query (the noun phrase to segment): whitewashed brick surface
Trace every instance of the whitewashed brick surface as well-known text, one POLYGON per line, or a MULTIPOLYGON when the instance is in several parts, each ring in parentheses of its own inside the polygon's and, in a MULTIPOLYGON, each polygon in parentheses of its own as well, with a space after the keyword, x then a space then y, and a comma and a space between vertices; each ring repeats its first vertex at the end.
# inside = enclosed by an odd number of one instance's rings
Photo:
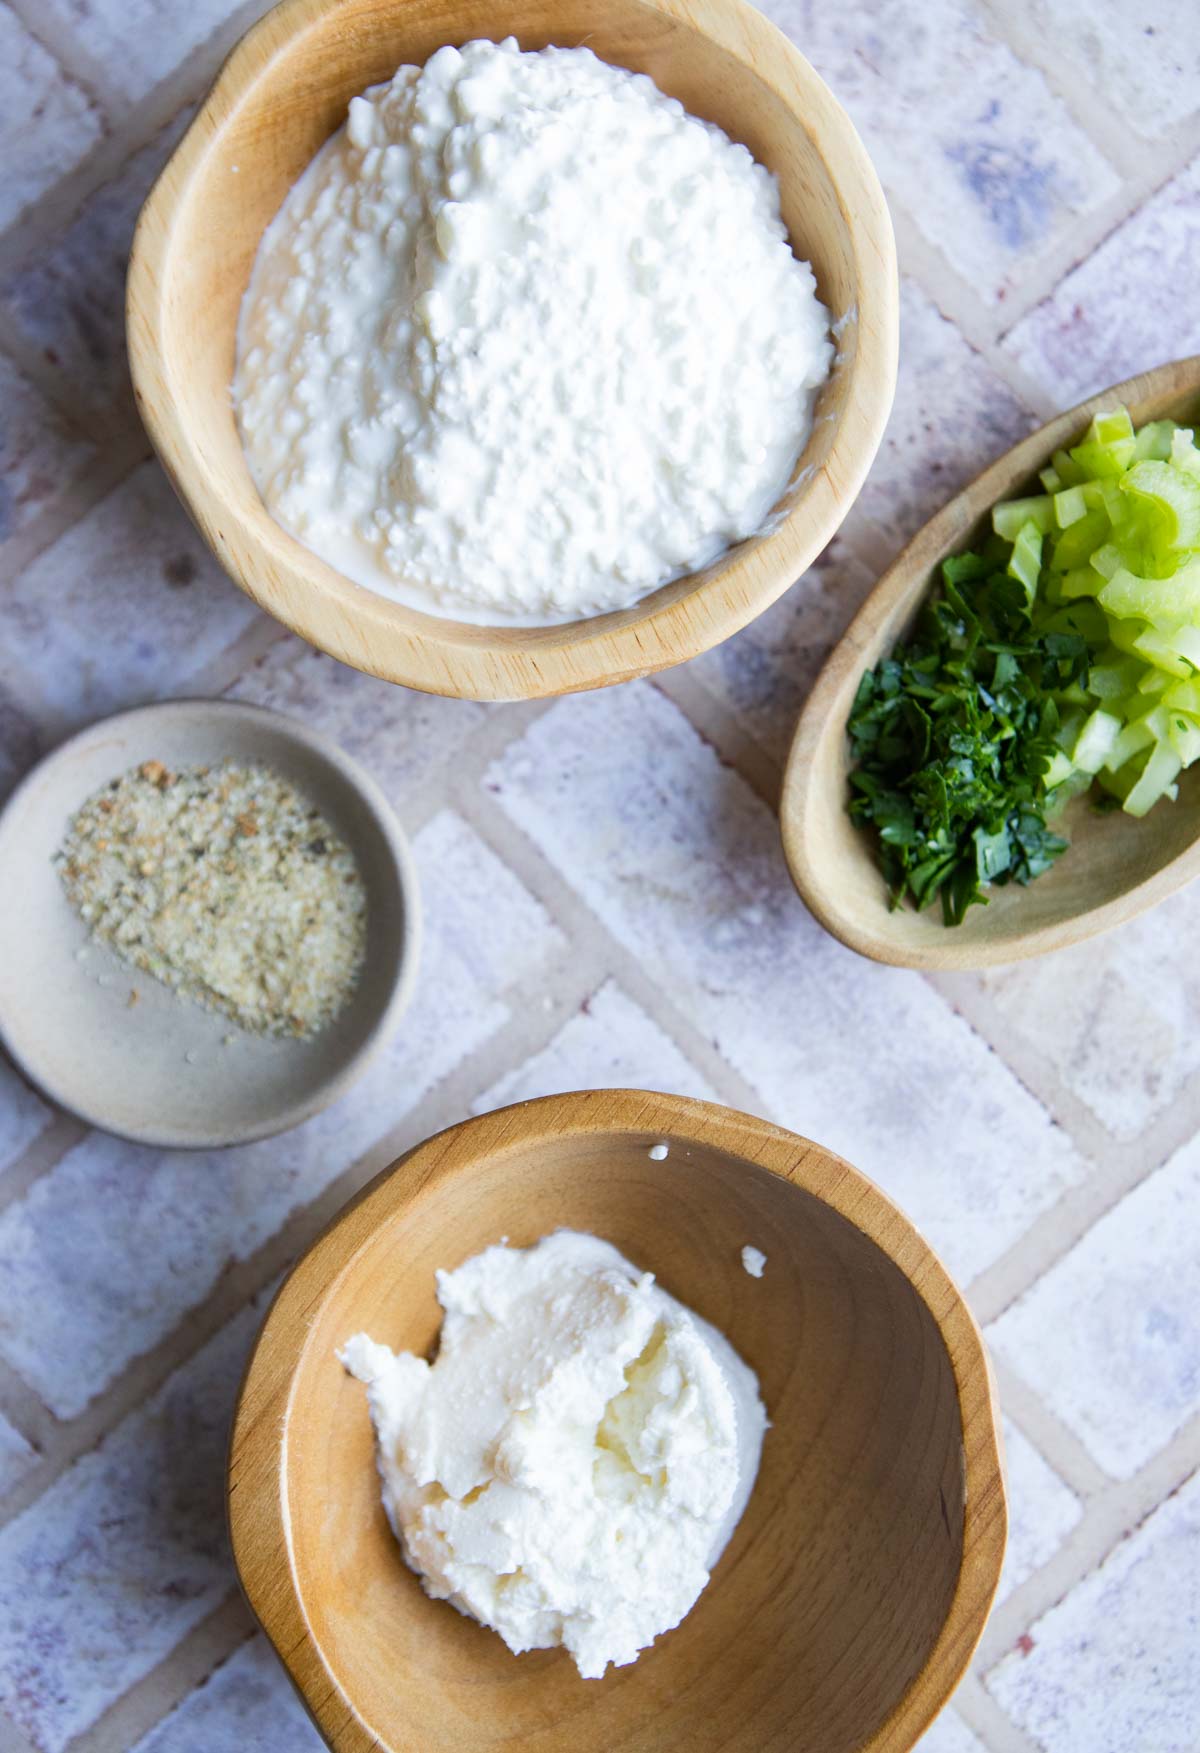
POLYGON ((0 160, 5 170, 0 182, 0 228, 9 224, 35 199, 77 164, 102 135, 103 122, 94 104, 6 5, 0 4, 0 160))
POLYGON ((1200 1298, 1197 1294, 1197 1213, 1200 1208, 1200 1141, 1194 1141, 1104 1216, 1075 1247, 993 1325, 989 1334, 998 1355, 1035 1388, 1110 1474, 1124 1480, 1148 1461, 1200 1408, 1200 1298))
POLYGON ((1065 1747, 1101 1753, 1194 1753, 1197 1745, 1197 1696, 1200 1691, 1200 1476, 1195 1476, 1114 1551, 1101 1567, 1032 1627, 1019 1646, 988 1678, 989 1689, 1038 1748, 1053 1753, 1065 1747))
POLYGON ((861 498, 817 564, 758 622, 670 679, 542 705, 488 707, 415 695, 342 668, 266 620, 219 573, 148 453, 127 380, 122 306, 127 251, 139 204, 227 48, 265 0, 0 0, 0 799, 68 729, 124 704, 204 689, 270 706, 325 730, 375 774, 413 838, 423 886, 426 939, 415 1003, 365 1079, 333 1109, 283 1139, 225 1153, 170 1154, 97 1137, 55 1112, 0 1058, 0 1750, 11 1753, 316 1753, 320 1743, 269 1648, 237 1610, 220 1500, 228 1419, 242 1359, 281 1271, 364 1178, 424 1134, 501 1103, 586 1085, 656 1086, 751 1107, 843 1150, 888 1189, 943 1253, 993 1340, 1005 1397, 1011 1539, 994 1614, 962 1692, 920 1742, 920 1753, 1199 1753, 1200 1725, 1200 993, 1189 952, 1200 922, 1192 891, 1102 941, 1045 961, 938 982, 861 962, 823 935, 797 901, 783 863, 769 794, 817 670, 890 557, 953 491, 1049 410, 1160 360, 1200 350, 1200 14, 1191 0, 1011 0, 766 0, 771 15, 834 86, 874 156, 896 215, 901 258, 901 359, 894 414, 861 498))
POLYGON ((502 807, 571 883, 622 946, 755 1089, 770 1116, 850 1156, 900 1201, 965 1281, 998 1257, 1057 1196, 1086 1173, 1079 1156, 993 1052, 916 975, 872 966, 833 942, 800 906, 781 860, 775 819, 741 779, 722 764, 686 718, 656 690, 639 683, 559 704, 538 720, 487 775, 502 807))
POLYGON ((1165 360, 1200 351, 1200 307, 1187 290, 1194 279, 1200 230, 1200 162, 1198 158, 1128 219, 1013 328, 1004 344, 1005 351, 1063 407, 1165 360))

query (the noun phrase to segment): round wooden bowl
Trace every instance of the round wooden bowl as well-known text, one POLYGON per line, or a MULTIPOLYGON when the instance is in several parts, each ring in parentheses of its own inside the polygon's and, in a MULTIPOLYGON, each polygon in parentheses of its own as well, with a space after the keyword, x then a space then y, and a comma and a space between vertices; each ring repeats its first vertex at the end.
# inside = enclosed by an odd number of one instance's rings
POLYGON ((898 1753, 912 1747, 962 1675, 987 1618, 1006 1542, 1006 1511, 996 1405, 982 1336, 946 1271, 907 1219, 865 1177, 821 1147, 757 1119, 693 1100, 624 1090, 551 1097, 472 1119, 425 1142, 378 1178, 332 1225, 292 1272, 269 1313, 243 1383, 232 1440, 228 1503, 237 1566, 251 1604, 334 1753, 445 1753, 519 1747, 526 1753, 754 1748, 757 1753, 898 1753), (433 1276, 503 1237, 524 1246, 562 1226, 605 1237, 723 1331, 757 1372, 771 1423, 751 1503, 696 1608, 631 1666, 585 1682, 561 1649, 513 1656, 495 1634, 427 1597, 402 1559, 381 1506, 365 1392, 339 1365, 334 1350, 359 1329, 396 1347, 428 1353, 440 1325, 433 1276), (761 1280, 743 1270, 739 1250, 750 1242, 768 1256, 761 1280))
POLYGON ((891 225, 877 177, 850 122, 823 82, 780 32, 741 0, 573 0, 282 0, 240 43, 145 204, 134 242, 128 281, 127 322, 132 375, 144 422, 174 486, 224 569, 261 606, 316 646, 361 670, 434 693, 480 699, 538 698, 619 682, 689 659, 733 634, 778 599, 829 541, 856 497, 882 434, 895 385, 898 292, 891 225), (838 320, 838 360, 818 403, 814 431, 768 532, 748 539, 708 568, 661 588, 631 608, 561 625, 532 628, 478 626, 419 612, 352 583, 273 522, 252 483, 237 434, 230 397, 239 307, 261 236, 292 184, 327 137, 343 122, 350 97, 446 44, 510 34, 525 48, 586 43, 605 59, 651 75, 661 88, 747 146, 780 178, 783 212, 797 254, 813 263, 820 295, 838 320))

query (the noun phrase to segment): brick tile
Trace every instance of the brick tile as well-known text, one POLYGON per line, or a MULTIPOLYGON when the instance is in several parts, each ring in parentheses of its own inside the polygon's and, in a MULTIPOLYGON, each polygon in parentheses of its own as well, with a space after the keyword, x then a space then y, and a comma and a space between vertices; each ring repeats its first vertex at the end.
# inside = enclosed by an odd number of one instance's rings
POLYGON ((1082 1516, 1082 1504, 1023 1433, 1008 1420, 1004 1420, 1004 1437, 1007 1461, 1009 1514, 1009 1541, 997 1597, 998 1604, 1050 1560, 1082 1516))
POLYGON ((157 463, 146 463, 37 560, 0 597, 0 666, 11 692, 22 700, 31 675, 50 711, 62 720, 75 724, 133 703, 188 691, 189 678, 230 644, 260 613, 222 573, 183 512, 157 463))
POLYGON ((90 196, 65 230, 6 276, 0 287, 0 300, 17 328, 57 375, 66 394, 91 410, 136 421, 125 347, 124 298, 128 256, 138 212, 154 180, 191 115, 187 109, 90 196))
POLYGON ((986 301, 997 302, 1019 283, 1032 257, 1118 186, 1115 174, 1036 70, 1020 62, 968 0, 926 0, 918 10, 902 0, 879 0, 869 8, 829 5, 823 0, 766 0, 763 9, 791 38, 829 83, 862 134, 889 195, 904 203, 926 235, 986 301))
POLYGON ((92 454, 92 447, 67 429, 66 424, 33 386, 5 359, 0 356, 0 545, 24 528, 32 518, 62 494, 92 454))
POLYGON ((232 697, 283 711, 326 733, 367 766, 391 798, 398 800, 451 755, 485 719, 486 709, 476 703, 419 693, 362 674, 288 636, 229 690, 232 697))
POLYGON ((917 1744, 914 1753, 987 1753, 983 1746, 952 1709, 945 1709, 917 1744))
POLYGON ((36 1459, 35 1451, 21 1434, 0 1414, 0 1496, 4 1495, 14 1487, 33 1465, 36 1459))
POLYGON ((223 1492, 225 1450, 232 1407, 243 1364, 266 1300, 241 1313, 98 1446, 70 1467, 34 1505, 0 1531, 0 1705, 41 1753, 57 1753, 158 1661, 235 1586, 226 1543, 223 1492))
POLYGON ((1069 1143, 1000 1061, 919 976, 870 964, 836 944, 808 915, 790 887, 772 815, 658 690, 639 684, 563 701, 543 716, 493 766, 487 780, 502 805, 676 1005, 758 1091, 770 1116, 843 1152, 899 1199, 965 1281, 999 1256, 1086 1170, 1069 1143))
POLYGON ((1200 1201, 1200 1141, 1193 1141, 1105 1215, 1057 1265, 991 1325, 990 1336, 995 1352, 1032 1386, 1112 1476, 1129 1479, 1200 1409, 1200 1300, 1196 1296, 1195 1214, 1200 1201))
POLYGON ((130 1360, 162 1339, 211 1290, 228 1262, 249 1257, 298 1209, 313 1199, 500 1025, 510 1013, 502 994, 516 981, 533 975, 563 942, 543 911, 465 825, 447 813, 430 823, 415 841, 426 911, 424 963, 416 1001, 362 1080, 335 1105, 279 1141, 205 1153, 162 1152, 91 1134, 0 1215, 0 1351, 61 1418, 75 1416, 130 1360))
POLYGON ((6 5, 0 4, 0 159, 5 171, 0 183, 0 230, 9 224, 31 202, 77 164, 102 135, 104 123, 85 93, 65 75, 49 53, 30 35, 6 5))
POLYGON ((1089 88, 1102 98, 1106 106, 1143 137, 1156 138, 1173 129, 1196 110, 1200 93, 1200 49, 1193 0, 1142 0, 1138 7, 1102 6, 1082 11, 1068 0, 1027 0, 1031 21, 1042 40, 1066 51, 1066 61, 1081 68, 1089 88))
POLYGON ((542 1050, 501 1079, 472 1105, 476 1114, 535 1097, 584 1089, 625 1087, 666 1092, 713 1100, 719 1099, 710 1085, 693 1067, 670 1037, 611 980, 600 987, 542 1050))
POLYGON ((694 661, 688 668, 723 703, 751 736, 780 764, 786 760, 799 712, 823 663, 877 579, 837 538, 781 600, 737 635, 694 661))
POLYGON ((1050 1753, 1074 1748, 1094 1753, 1195 1753, 1200 1671, 1200 1475, 1196 1475, 1111 1553, 1104 1563, 1030 1628, 1026 1639, 993 1670, 987 1688, 1036 1746, 1050 1753))
MULTIPOLYGON (((216 31, 244 7, 245 0, 190 0, 186 6, 175 0, 125 0, 124 4, 97 4, 95 0, 38 0, 48 25, 52 20, 62 34, 97 63, 112 86, 130 101, 140 98, 184 62, 192 61, 216 31)), ((251 13, 266 12, 271 0, 263 0, 251 13)), ((215 62, 214 55, 201 57, 206 62, 215 62)))
POLYGON ((1004 350, 1065 407, 1133 374, 1200 350, 1200 320, 1195 299, 1188 290, 1194 279, 1196 239, 1200 226, 1200 160, 1196 160, 1105 240, 1060 282, 1054 293, 1015 325, 1003 344, 1004 350))
POLYGON ((994 1011, 1033 1046, 1039 1056, 1116 1139, 1134 1140, 1171 1108, 1200 1069, 1200 1041, 1194 1023, 1200 1004, 1200 978, 1180 950, 1200 928, 1200 889, 1192 887, 1117 931, 1072 950, 973 977, 994 1011))
POLYGON ((255 1635, 221 1666, 146 1737, 139 1741, 131 1753, 284 1753, 323 1753, 325 1744, 306 1713, 280 1662, 262 1635, 255 1635))
POLYGON ((901 284, 901 342, 896 398, 886 433, 855 510, 875 521, 895 552, 961 487, 1038 423, 916 283, 906 279, 901 284))
POLYGON ((49 1121, 52 1113, 4 1057, 0 1053, 0 1172, 13 1164, 49 1121))

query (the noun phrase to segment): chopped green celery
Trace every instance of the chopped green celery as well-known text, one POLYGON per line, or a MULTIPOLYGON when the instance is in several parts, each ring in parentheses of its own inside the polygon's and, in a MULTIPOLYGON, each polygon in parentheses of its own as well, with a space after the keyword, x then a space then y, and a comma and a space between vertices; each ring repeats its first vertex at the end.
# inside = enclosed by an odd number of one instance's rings
POLYGON ((1082 486, 1077 485, 1057 492, 1051 495, 1055 522, 1060 530, 1064 530, 1087 514, 1088 505, 1082 486))
POLYGON ((1187 679, 1197 674, 1197 665, 1178 649, 1175 635, 1167 635, 1153 628, 1146 628, 1134 638, 1131 649, 1137 655, 1142 657, 1150 664, 1176 677, 1187 679))
MULTIPOLYGON (((1048 563, 1057 572, 1066 572, 1082 567, 1107 540, 1112 530, 1111 521, 1103 509, 1088 510, 1060 532, 1048 557, 1048 563)), ((1066 497, 1066 493, 1055 496, 1055 502, 1066 497)), ((1066 491, 1076 494, 1081 489, 1075 488, 1066 491)))
POLYGON ((1123 404, 1117 404, 1112 410, 1095 414, 1086 436, 1087 440, 1106 445, 1135 437, 1131 415, 1123 404))
POLYGON ((1200 755, 1200 724, 1195 717, 1177 712, 1171 712, 1168 721, 1168 739, 1172 747, 1179 756, 1183 767, 1189 767, 1200 755))
POLYGON ((1043 771, 1043 782, 1047 791, 1055 790, 1071 779, 1076 770, 1074 762, 1066 750, 1060 748, 1055 751, 1048 761, 1043 771))
POLYGON ((1125 798, 1123 806, 1125 812, 1137 817, 1144 816, 1155 803, 1159 801, 1176 780, 1183 764, 1180 756, 1170 742, 1164 740, 1155 746, 1138 781, 1125 798))
POLYGON ((1103 771, 1116 773, 1134 756, 1166 739, 1168 714, 1162 706, 1157 706, 1123 726, 1103 764, 1103 771))
POLYGON ((1016 534, 1006 571, 1024 586, 1030 605, 1034 602, 1041 565, 1042 534, 1033 521, 1029 520, 1022 524, 1016 534))
POLYGON ((1094 483, 1099 495, 1099 503, 1108 514, 1116 531, 1129 523, 1130 509, 1128 500, 1123 494, 1120 479, 1110 479, 1094 483))
POLYGON ((1052 467, 1048 467, 1039 471, 1039 480, 1045 492, 1052 494, 1056 493, 1062 488, 1063 484, 1056 470, 1052 467))
POLYGON ((1054 528, 1054 500, 1047 494, 1004 502, 994 507, 992 515, 993 530, 1006 541, 1015 541, 1024 525, 1031 522, 1039 533, 1047 533, 1054 528))
POLYGON ((1164 705, 1169 709, 1178 709, 1200 718, 1200 682, 1193 679, 1174 681, 1163 698, 1164 705))
POLYGON ((1152 745, 1147 745, 1140 753, 1124 764, 1120 770, 1114 773, 1104 768, 1095 776, 1100 788, 1123 801, 1135 785, 1144 770, 1152 745))
POLYGON ((1064 487, 1081 483, 1088 478, 1084 470, 1077 464, 1066 450, 1059 450, 1052 453, 1051 465, 1064 487))
POLYGON ((1171 461, 1174 467, 1192 476, 1200 477, 1200 449, 1196 444, 1194 432, 1188 428, 1177 428, 1173 436, 1171 450, 1171 461))
POLYGON ((1200 560, 1192 560, 1176 570, 1169 578, 1155 579, 1139 576, 1123 568, 1110 577, 1098 594, 1098 600, 1104 609, 1119 620, 1137 617, 1150 621, 1160 632, 1172 633, 1185 626, 1200 623, 1200 560))
POLYGON ((1145 664, 1135 656, 1123 656, 1114 649, 1111 658, 1102 655, 1102 660, 1091 667, 1087 682, 1089 692, 1095 697, 1103 701, 1117 701, 1136 690, 1140 678, 1145 671, 1145 664))
POLYGON ((1095 597, 1103 586, 1104 581, 1101 575, 1086 565, 1071 570, 1062 575, 1052 572, 1047 572, 1047 581, 1053 581, 1060 597, 1066 602, 1080 598, 1095 597))
POLYGON ((1120 548, 1115 543, 1106 542, 1088 557, 1088 565, 1104 579, 1110 578, 1126 564, 1120 548))
POLYGON ((1140 510, 1149 519, 1154 537, 1152 549, 1190 549, 1200 545, 1200 478, 1193 479, 1187 473, 1165 461, 1147 460, 1136 463, 1120 481, 1121 490, 1132 497, 1140 510))
POLYGON ((1099 604, 1085 598, 1079 598, 1057 607, 1038 624, 1044 633, 1058 633, 1075 634, 1083 638, 1092 646, 1101 646, 1108 638, 1108 620, 1099 604))
POLYGON ((1075 743, 1071 757, 1074 767, 1094 775, 1108 761, 1123 727, 1119 718, 1101 709, 1096 709, 1088 717, 1075 743))
POLYGON ((1095 436, 1097 420, 1093 420, 1088 436, 1079 444, 1071 448, 1070 455, 1085 477, 1096 479, 1114 478, 1122 474, 1134 459, 1135 441, 1132 434, 1105 439, 1095 436))
POLYGON ((1173 436, 1176 429, 1174 422, 1169 420, 1147 422, 1135 435, 1135 456, 1137 460, 1150 459, 1166 461, 1170 456, 1173 436))
POLYGON ((1165 693, 1172 683, 1173 676, 1172 672, 1156 667, 1146 667, 1138 681, 1136 692, 1140 697, 1153 696, 1165 693))

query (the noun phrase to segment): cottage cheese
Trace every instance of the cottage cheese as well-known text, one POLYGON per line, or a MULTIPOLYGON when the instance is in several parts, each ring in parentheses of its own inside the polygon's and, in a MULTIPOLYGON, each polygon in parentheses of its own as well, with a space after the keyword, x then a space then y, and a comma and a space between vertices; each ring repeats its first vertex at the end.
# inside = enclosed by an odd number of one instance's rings
POLYGON ((248 462, 266 505, 282 525, 344 574, 388 596, 459 618, 518 623, 564 620, 626 605, 762 527, 786 486, 810 427, 813 399, 832 361, 827 312, 817 300, 811 270, 790 252, 774 178, 717 128, 692 117, 645 78, 605 64, 584 48, 524 53, 513 39, 448 47, 350 102, 349 118, 292 189, 262 242, 242 310, 234 399, 248 462))
POLYGON ((404 1554, 429 1593, 496 1630, 513 1652, 563 1645, 587 1679, 633 1661, 658 1635, 678 1624, 695 1603, 746 1505, 755 1479, 766 1421, 755 1376, 721 1334, 662 1290, 609 1244, 592 1236, 562 1230, 524 1251, 497 1244, 436 1280, 444 1318, 436 1362, 391 1350, 360 1333, 342 1349, 342 1361, 368 1385, 385 1507, 404 1554))

